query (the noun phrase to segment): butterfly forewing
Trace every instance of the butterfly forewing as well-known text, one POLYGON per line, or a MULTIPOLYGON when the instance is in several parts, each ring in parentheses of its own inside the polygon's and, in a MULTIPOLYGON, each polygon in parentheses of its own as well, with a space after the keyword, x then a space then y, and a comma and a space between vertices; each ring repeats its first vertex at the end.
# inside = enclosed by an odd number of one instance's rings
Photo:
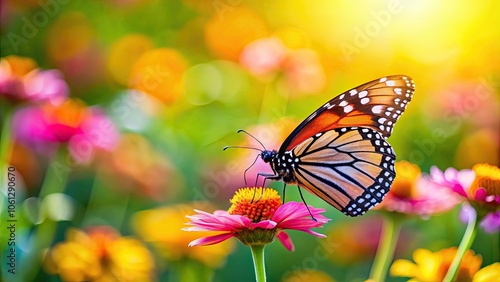
POLYGON ((378 131, 385 139, 391 135, 394 125, 404 111, 407 105, 410 101, 414 92, 414 85, 413 81, 410 77, 402 75, 394 75, 381 78, 364 84, 343 93, 334 98, 315 111, 296 128, 285 141, 282 145, 279 151, 281 154, 292 149, 303 141, 319 132, 325 132, 337 128, 359 126, 368 127, 378 131))
POLYGON ((295 147, 292 151, 295 161, 292 167, 297 184, 327 202, 347 215, 354 216, 361 215, 381 201, 388 190, 395 176, 394 169, 395 156, 391 147, 378 132, 370 128, 355 128, 342 128, 316 134, 295 147))

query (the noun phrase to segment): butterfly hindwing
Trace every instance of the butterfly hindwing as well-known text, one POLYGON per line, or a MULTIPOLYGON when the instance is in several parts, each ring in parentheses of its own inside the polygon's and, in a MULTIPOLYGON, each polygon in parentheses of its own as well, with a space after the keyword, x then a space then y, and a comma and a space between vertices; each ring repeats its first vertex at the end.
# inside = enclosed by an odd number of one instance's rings
POLYGON ((354 216, 361 215, 375 205, 381 202, 383 198, 388 191, 395 176, 394 167, 395 155, 391 147, 380 133, 370 128, 358 127, 345 127, 316 134, 295 147, 291 152, 294 162, 291 166, 298 185, 324 200, 347 215, 354 216))
POLYGON ((358 126, 371 128, 377 131, 385 138, 391 135, 394 125, 404 111, 407 105, 410 101, 414 92, 414 82, 410 77, 402 75, 393 75, 374 80, 364 84, 343 93, 334 98, 315 111, 298 126, 283 143, 279 151, 281 154, 292 149, 303 141, 319 132, 324 132, 337 128, 358 126))

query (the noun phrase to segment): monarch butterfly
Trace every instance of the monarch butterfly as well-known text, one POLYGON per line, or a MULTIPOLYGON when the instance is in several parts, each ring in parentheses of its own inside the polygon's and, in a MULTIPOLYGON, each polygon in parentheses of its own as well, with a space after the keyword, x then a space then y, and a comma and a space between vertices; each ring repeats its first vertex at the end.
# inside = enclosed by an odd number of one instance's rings
POLYGON ((269 163, 274 174, 259 174, 267 179, 282 180, 287 184, 295 184, 322 199, 348 216, 360 216, 383 200, 385 195, 389 190, 395 176, 394 164, 395 154, 391 146, 385 139, 391 135, 394 125, 406 108, 412 97, 415 85, 410 77, 403 75, 392 75, 369 82, 347 91, 332 99, 311 114, 289 135, 278 150, 262 150, 260 156, 265 163, 269 163))

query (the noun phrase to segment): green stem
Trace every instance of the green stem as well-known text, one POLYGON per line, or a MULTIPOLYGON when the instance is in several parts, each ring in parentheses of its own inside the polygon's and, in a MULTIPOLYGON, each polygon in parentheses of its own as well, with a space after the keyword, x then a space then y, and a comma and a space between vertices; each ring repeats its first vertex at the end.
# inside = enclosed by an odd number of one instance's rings
POLYGON ((401 228, 401 220, 389 215, 385 217, 384 224, 377 251, 375 259, 371 270, 370 277, 373 281, 381 282, 385 281, 385 280, 389 266, 392 261, 394 254, 395 249, 399 236, 401 228))
MULTIPOLYGON (((54 159, 47 168, 45 177, 39 193, 39 197, 42 201, 49 195, 55 193, 62 193, 65 189, 70 169, 64 162, 64 156, 68 151, 59 148, 54 159)), ((36 227, 33 238, 35 239, 31 257, 27 259, 26 265, 32 266, 38 264, 42 250, 50 246, 52 243, 56 232, 57 222, 47 217, 43 222, 36 227)), ((32 281, 37 274, 38 270, 36 267, 30 267, 30 270, 26 272, 26 281, 32 281)))
POLYGON ((256 280, 258 282, 265 282, 266 280, 265 264, 264 253, 264 249, 265 245, 250 245, 253 260, 254 264, 256 280))
POLYGON ((446 275, 443 280, 443 282, 450 282, 455 280, 461 261, 467 250, 469 250, 475 238, 477 231, 477 216, 475 215, 470 218, 465 232, 461 242, 458 248, 457 253, 450 266, 446 275))

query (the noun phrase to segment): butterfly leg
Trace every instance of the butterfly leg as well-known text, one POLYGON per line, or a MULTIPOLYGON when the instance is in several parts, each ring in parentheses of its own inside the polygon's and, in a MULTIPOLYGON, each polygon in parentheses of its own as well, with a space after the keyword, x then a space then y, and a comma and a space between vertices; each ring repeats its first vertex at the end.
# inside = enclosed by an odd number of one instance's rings
POLYGON ((286 203, 285 202, 285 197, 286 187, 286 183, 284 183, 283 190, 282 195, 283 193, 283 199, 282 204, 286 203))
POLYGON ((301 191, 303 190, 299 187, 301 186, 297 186, 298 188, 299 194, 301 198, 301 199, 305 205, 311 217, 314 221, 317 221, 312 214, 305 200, 301 191))
MULTIPOLYGON (((274 174, 258 173, 256 178, 255 185, 254 187, 256 188, 257 186, 258 181, 259 177, 263 176, 264 178, 264 180, 262 186, 263 188, 265 185, 265 183, 267 179, 277 180, 281 178, 279 176, 274 174)), ((256 193, 256 189, 255 188, 254 193, 254 194, 251 202, 252 204, 255 198, 256 193)), ((260 197, 262 197, 262 193, 258 200, 256 201, 260 200, 260 197)))

